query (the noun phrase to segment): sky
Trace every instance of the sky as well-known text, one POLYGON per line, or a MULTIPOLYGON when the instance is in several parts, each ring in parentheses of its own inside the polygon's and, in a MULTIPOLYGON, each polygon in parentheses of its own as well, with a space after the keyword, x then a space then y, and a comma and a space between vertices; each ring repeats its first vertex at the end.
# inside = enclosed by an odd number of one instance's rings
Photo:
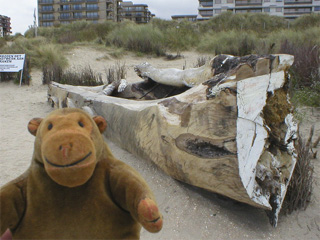
MULTIPOLYGON (((13 34, 20 33, 24 34, 29 26, 33 25, 33 19, 34 9, 37 8, 37 0, 0 0, 0 15, 4 15, 11 18, 11 25, 13 34)), ((166 19, 171 19, 171 15, 192 14, 197 14, 199 1, 197 0, 132 0, 134 4, 148 4, 149 10, 159 18, 166 19)))

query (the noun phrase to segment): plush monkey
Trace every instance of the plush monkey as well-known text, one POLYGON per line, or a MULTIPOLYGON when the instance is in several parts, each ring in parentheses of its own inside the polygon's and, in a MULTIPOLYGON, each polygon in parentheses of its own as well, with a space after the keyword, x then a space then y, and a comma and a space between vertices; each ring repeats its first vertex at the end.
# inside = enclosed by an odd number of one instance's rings
POLYGON ((54 111, 45 118, 34 118, 29 122, 28 127, 29 132, 36 136, 31 166, 24 174, 2 187, 0 191, 1 214, 0 212, 1 237, 9 228, 12 233, 13 238, 22 239, 139 239, 140 235, 141 225, 150 232, 157 232, 161 230, 163 221, 152 193, 145 181, 134 169, 115 158, 104 141, 101 133, 105 130, 107 124, 104 118, 99 116, 93 118, 80 109, 60 109, 54 111))

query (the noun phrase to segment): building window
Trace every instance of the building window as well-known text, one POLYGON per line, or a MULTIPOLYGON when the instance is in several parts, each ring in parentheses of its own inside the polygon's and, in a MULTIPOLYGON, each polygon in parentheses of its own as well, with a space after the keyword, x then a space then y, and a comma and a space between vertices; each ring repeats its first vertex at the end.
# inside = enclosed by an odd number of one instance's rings
POLYGON ((264 0, 264 2, 270 2, 270 0, 264 0))
POLYGON ((42 22, 42 26, 47 27, 53 26, 53 22, 42 22))
POLYGON ((82 18, 82 13, 80 12, 76 12, 73 14, 74 18, 78 18, 76 19, 82 18))
POLYGON ((61 13, 60 15, 60 19, 69 19, 70 17, 70 13, 61 13))
POLYGON ((200 5, 202 5, 204 7, 212 7, 213 5, 213 1, 207 2, 209 1, 200 1, 200 5))
POLYGON ((314 11, 320 11, 320 6, 315 6, 314 9, 314 11))
POLYGON ((42 14, 42 19, 45 20, 53 20, 54 18, 53 14, 42 14))
POLYGON ((42 8, 42 11, 53 11, 53 6, 42 6, 41 10, 42 8))
POLYGON ((221 12, 221 9, 215 9, 215 13, 218 14, 222 13, 221 12))
POLYGON ((247 10, 245 9, 236 9, 235 12, 238 13, 247 13, 247 10))
POLYGON ((227 3, 231 4, 234 3, 234 0, 227 0, 227 3))
POLYGON ((66 11, 70 10, 70 5, 61 5, 60 7, 61 11, 66 11))
POLYGON ((221 4, 221 0, 215 0, 215 4, 221 4))
POLYGON ((46 4, 52 4, 53 2, 53 0, 41 0, 41 3, 46 4))
POLYGON ((73 4, 73 9, 76 10, 82 10, 82 5, 80 4, 75 4, 74 6, 73 4))
POLYGON ((270 8, 264 8, 264 12, 270 12, 270 8))
POLYGON ((87 10, 98 10, 98 5, 96 4, 87 4, 87 10))
POLYGON ((86 18, 98 18, 98 13, 96 12, 87 12, 86 16, 88 17, 86 18))
POLYGON ((276 0, 276 2, 282 2, 282 0, 276 0))
POLYGON ((276 8, 276 12, 282 12, 282 8, 276 8))
POLYGON ((213 16, 213 10, 200 10, 199 12, 201 16, 213 16))

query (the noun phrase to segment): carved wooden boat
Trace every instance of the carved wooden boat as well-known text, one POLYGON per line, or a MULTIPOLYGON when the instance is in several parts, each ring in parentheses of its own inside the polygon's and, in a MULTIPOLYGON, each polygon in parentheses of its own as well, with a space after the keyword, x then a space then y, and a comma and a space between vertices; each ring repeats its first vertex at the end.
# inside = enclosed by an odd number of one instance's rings
MULTIPOLYGON (((102 115, 108 122, 106 136, 121 147, 138 156, 152 161, 173 178, 226 196, 231 198, 269 211, 271 223, 275 225, 296 161, 294 145, 297 129, 291 112, 292 108, 287 94, 288 76, 287 71, 293 62, 293 57, 288 55, 271 55, 262 57, 253 55, 240 58, 226 55, 219 55, 211 61, 212 74, 211 78, 177 95, 155 100, 135 100, 101 94, 101 87, 81 87, 51 83, 48 92, 49 99, 56 107, 74 107, 83 108, 94 114, 102 115)), ((135 96, 139 95, 146 98, 145 94, 157 84, 151 81, 131 85, 129 91, 135 96)), ((169 86, 162 86, 165 90, 169 86)))

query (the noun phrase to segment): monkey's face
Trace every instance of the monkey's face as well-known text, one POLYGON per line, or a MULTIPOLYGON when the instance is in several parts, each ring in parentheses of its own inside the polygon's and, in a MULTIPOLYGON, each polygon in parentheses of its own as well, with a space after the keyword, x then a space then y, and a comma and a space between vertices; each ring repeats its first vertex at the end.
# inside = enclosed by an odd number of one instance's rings
POLYGON ((101 117, 96 117, 92 119, 91 117, 78 110, 73 112, 63 112, 59 111, 54 114, 50 114, 46 119, 34 119, 29 122, 28 128, 31 133, 37 136, 35 147, 40 151, 39 157, 47 173, 53 181, 63 186, 70 187, 76 187, 85 184, 91 178, 97 163, 97 142, 96 138, 101 138, 100 134, 106 127, 106 121, 101 117))

